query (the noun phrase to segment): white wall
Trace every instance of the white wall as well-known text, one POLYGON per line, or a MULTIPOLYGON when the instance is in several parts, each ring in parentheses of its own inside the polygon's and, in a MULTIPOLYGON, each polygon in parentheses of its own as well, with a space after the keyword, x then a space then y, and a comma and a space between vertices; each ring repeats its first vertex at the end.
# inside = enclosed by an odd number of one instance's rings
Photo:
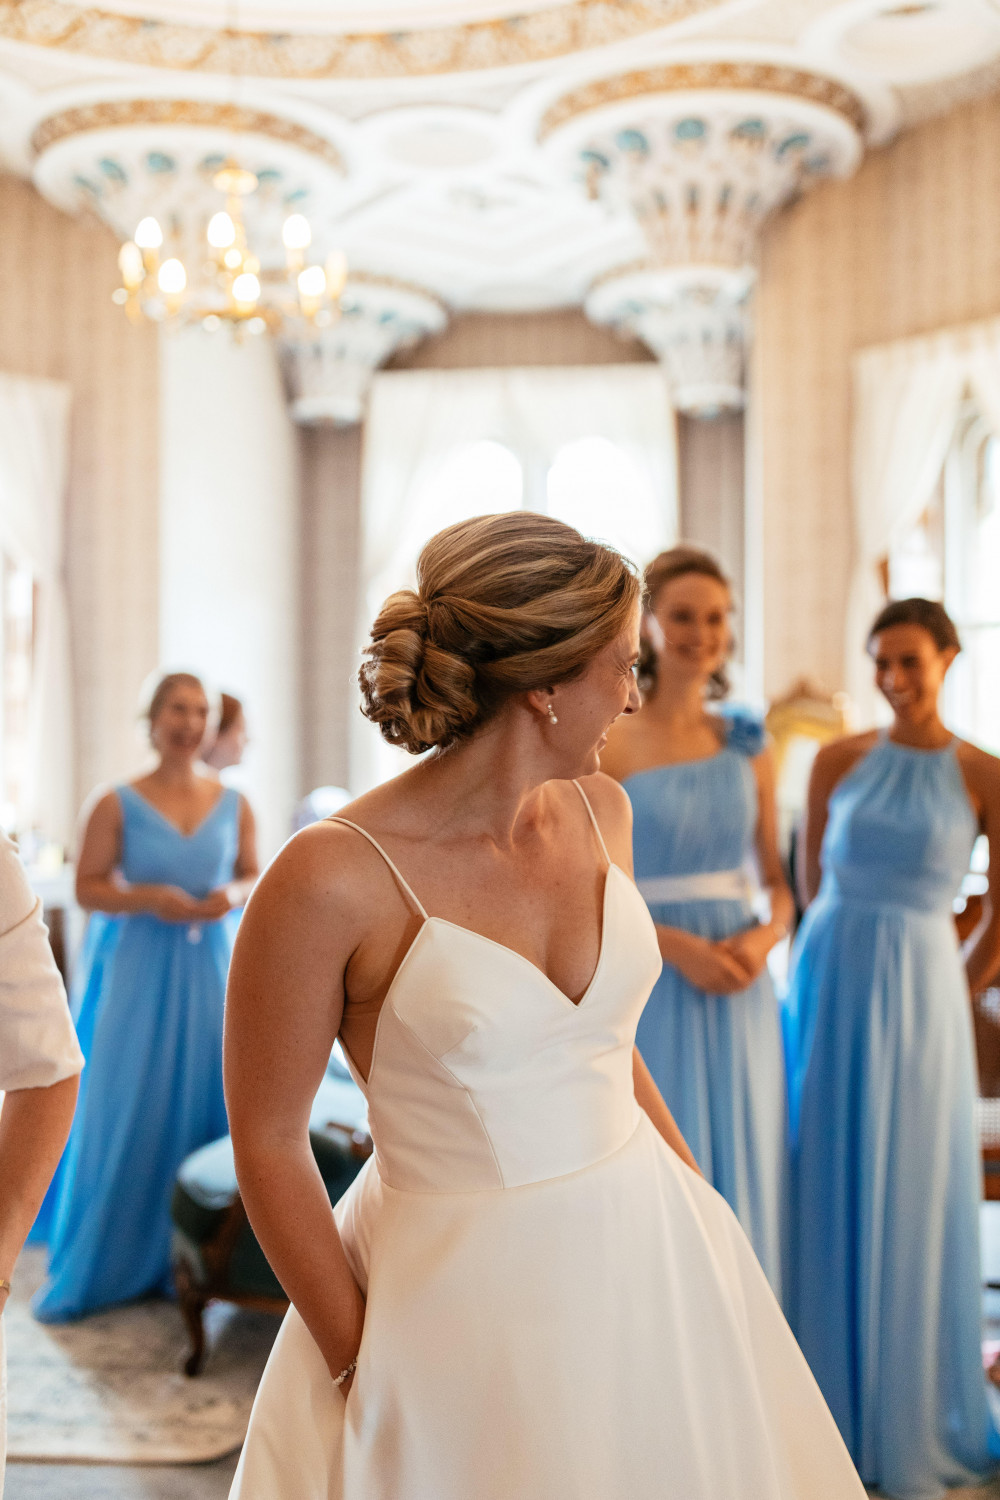
POLYGON ((166 667, 190 666, 245 702, 251 739, 244 765, 232 778, 249 797, 257 815, 262 858, 272 855, 289 833, 292 808, 299 794, 298 472, 296 435, 289 419, 272 343, 264 336, 237 343, 224 330, 212 335, 192 329, 164 332, 161 339, 160 657, 166 667))

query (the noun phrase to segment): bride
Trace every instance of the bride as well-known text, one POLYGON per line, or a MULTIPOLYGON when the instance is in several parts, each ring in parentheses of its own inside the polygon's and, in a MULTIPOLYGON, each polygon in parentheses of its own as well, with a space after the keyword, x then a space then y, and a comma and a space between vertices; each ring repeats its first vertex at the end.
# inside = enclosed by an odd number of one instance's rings
POLYGON ((264 1374, 231 1495, 244 1500, 860 1500, 864 1493, 829 1413, 732 1212, 703 1179, 634 1047, 635 1025, 661 968, 655 931, 631 878, 630 808, 623 790, 599 773, 599 754, 615 718, 637 711, 640 581, 620 555, 539 514, 515 513, 465 521, 433 537, 420 556, 417 590, 393 594, 376 620, 361 675, 364 710, 390 742, 430 756, 286 845, 252 895, 236 944, 225 1025, 227 1097, 242 1197, 265 1252, 293 1303, 264 1374), (367 1097, 376 1154, 332 1212, 307 1141, 310 1106, 337 1036, 367 1097))

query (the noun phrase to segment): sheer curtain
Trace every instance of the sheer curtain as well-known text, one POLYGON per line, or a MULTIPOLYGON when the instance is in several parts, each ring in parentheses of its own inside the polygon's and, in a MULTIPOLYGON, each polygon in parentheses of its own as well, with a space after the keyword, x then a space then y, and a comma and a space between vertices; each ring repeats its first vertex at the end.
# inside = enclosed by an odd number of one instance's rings
POLYGON ((880 566, 897 540, 923 512, 939 479, 964 396, 971 393, 995 431, 1000 432, 1000 319, 860 351, 854 362, 853 494, 855 529, 855 560, 846 618, 847 691, 859 708, 861 723, 871 723, 878 703, 864 646, 866 633, 883 600, 880 566))
MULTIPOLYGON (((389 372, 375 377, 365 430, 362 476, 362 529, 359 646, 366 640, 368 627, 384 598, 395 589, 412 584, 416 557, 422 544, 440 526, 490 509, 489 498, 473 486, 455 513, 443 516, 434 496, 435 479, 456 452, 477 443, 500 443, 520 462, 523 482, 514 508, 549 510, 549 474, 558 455, 573 443, 598 437, 614 444, 654 498, 658 516, 649 533, 661 547, 677 537, 676 427, 663 374, 656 364, 620 366, 524 368, 389 372)), ((383 747, 376 730, 358 715, 352 732, 352 790, 358 793, 402 767, 401 754, 383 747)), ((616 495, 607 494, 608 534, 614 530, 616 495)))
POLYGON ((70 390, 64 383, 0 373, 0 547, 31 571, 35 584, 37 605, 30 717, 30 773, 25 807, 19 811, 23 826, 39 828, 46 838, 68 846, 73 831, 73 730, 68 617, 63 577, 64 509, 68 454, 70 390))

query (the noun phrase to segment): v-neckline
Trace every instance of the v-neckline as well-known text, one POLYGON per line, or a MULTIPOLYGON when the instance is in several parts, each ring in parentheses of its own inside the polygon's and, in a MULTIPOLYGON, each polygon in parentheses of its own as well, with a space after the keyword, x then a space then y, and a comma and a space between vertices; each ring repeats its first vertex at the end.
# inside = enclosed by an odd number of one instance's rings
POLYGON ((136 798, 180 838, 184 840, 190 840, 196 837, 208 824, 224 801, 227 793, 227 788, 223 786, 218 797, 209 810, 197 825, 190 832, 186 833, 182 830, 132 784, 127 784, 127 790, 131 791, 136 798))
POLYGON ((608 905, 612 871, 629 878, 619 865, 609 860, 605 875, 602 903, 599 949, 593 976, 578 1001, 573 1001, 540 966, 507 944, 497 941, 475 930, 441 917, 426 915, 395 971, 378 1012, 367 1076, 361 1073, 342 1036, 337 1036, 355 1080, 367 1099, 376 1067, 382 1022, 402 976, 416 952, 426 931, 435 925, 456 931, 509 955, 523 966, 527 966, 571 1012, 577 1013, 585 1007, 602 973, 607 947, 608 905))
MULTIPOLYGON (((428 916, 415 936, 414 943, 418 940, 424 928, 431 923, 445 926, 468 935, 512 955, 516 959, 530 968, 573 1010, 579 1010, 586 1002, 593 989, 602 969, 606 945, 607 913, 608 895, 611 870, 619 868, 610 861, 605 872, 601 908, 601 927, 596 965, 591 979, 578 1000, 572 1000, 539 965, 509 945, 490 938, 474 929, 463 926, 440 917, 428 916)), ((398 968, 390 987, 390 993, 399 972, 398 968)), ((401 969, 406 960, 407 952, 399 967, 401 969)))

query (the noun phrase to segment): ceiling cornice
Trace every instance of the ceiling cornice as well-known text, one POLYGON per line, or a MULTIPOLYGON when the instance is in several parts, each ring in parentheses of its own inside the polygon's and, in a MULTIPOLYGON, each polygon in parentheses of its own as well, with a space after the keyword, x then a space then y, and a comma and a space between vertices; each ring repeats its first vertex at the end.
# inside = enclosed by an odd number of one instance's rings
POLYGON ((379 79, 474 72, 538 63, 628 40, 724 5, 725 0, 575 0, 530 13, 461 24, 368 33, 323 33, 248 31, 203 27, 75 5, 64 0, 0 0, 0 39, 158 69, 289 79, 379 79))
POLYGON ((705 60, 669 64, 607 76, 589 82, 564 94, 544 113, 537 132, 541 141, 574 119, 610 105, 651 96, 663 96, 673 93, 705 90, 763 92, 789 96, 831 110, 843 117, 862 136, 867 122, 867 109, 858 95, 838 81, 827 76, 791 66, 754 61, 705 60))
POLYGON ((36 158, 60 142, 87 132, 148 125, 208 127, 261 136, 284 143, 317 157, 342 175, 345 170, 343 159, 333 143, 297 122, 275 114, 220 101, 162 98, 105 100, 64 110, 43 119, 34 130, 31 140, 31 151, 36 158))

